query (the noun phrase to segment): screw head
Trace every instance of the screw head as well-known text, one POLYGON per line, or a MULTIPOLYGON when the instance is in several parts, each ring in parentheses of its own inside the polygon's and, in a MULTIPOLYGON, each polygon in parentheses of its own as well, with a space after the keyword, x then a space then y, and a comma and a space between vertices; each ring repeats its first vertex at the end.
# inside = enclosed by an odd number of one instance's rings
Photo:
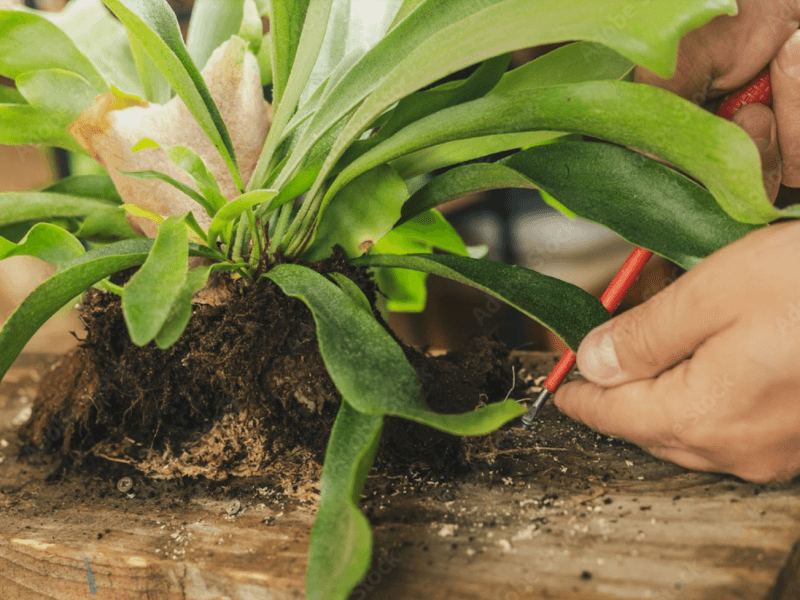
POLYGON ((117 483, 117 488, 121 493, 126 493, 132 489, 133 485, 133 480, 129 477, 122 477, 117 483))
POLYGON ((233 516, 239 512, 241 508, 241 504, 239 500, 235 500, 230 503, 226 509, 226 511, 229 516, 233 516))

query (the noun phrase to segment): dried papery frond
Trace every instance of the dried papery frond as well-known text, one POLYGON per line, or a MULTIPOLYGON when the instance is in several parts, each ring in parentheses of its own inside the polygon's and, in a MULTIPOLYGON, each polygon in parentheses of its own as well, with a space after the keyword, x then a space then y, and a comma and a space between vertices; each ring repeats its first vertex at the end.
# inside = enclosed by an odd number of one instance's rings
MULTIPOLYGON (((240 194, 223 159, 180 98, 176 97, 161 106, 109 93, 97 97, 95 105, 69 126, 69 133, 108 171, 125 203, 138 205, 165 217, 192 211, 201 227, 208 228, 211 219, 198 204, 170 185, 160 180, 143 180, 124 175, 119 171, 156 171, 164 173, 184 184, 195 187, 187 173, 172 163, 161 148, 149 148, 133 153, 130 149, 143 138, 150 138, 163 147, 182 145, 191 148, 204 160, 217 180, 224 195, 230 200, 240 194)), ((202 73, 231 136, 244 181, 248 180, 254 169, 271 124, 271 107, 263 98, 257 59, 246 51, 243 41, 234 38, 224 44, 213 53, 202 73)), ((157 223, 129 215, 131 225, 149 237, 156 237, 157 223)))

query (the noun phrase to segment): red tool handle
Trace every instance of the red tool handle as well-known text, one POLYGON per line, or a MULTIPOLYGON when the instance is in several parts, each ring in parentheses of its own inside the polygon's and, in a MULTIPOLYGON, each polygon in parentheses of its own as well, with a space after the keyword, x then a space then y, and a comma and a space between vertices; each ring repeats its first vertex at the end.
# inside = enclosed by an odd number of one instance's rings
MULTIPOLYGON (((610 314, 614 312, 638 276, 653 254, 654 253, 637 246, 629 256, 602 295, 600 301, 610 314)), ((576 354, 568 349, 563 355, 543 384, 543 388, 554 393, 576 362, 576 354)))
POLYGON ((753 80, 746 87, 739 91, 731 94, 724 99, 717 112, 717 115, 728 120, 731 120, 736 111, 746 104, 760 103, 769 106, 772 104, 772 93, 769 66, 753 80))
MULTIPOLYGON (((652 255, 652 252, 637 247, 628 258, 600 298, 602 304, 610 313, 614 312, 652 255)), ((767 67, 743 89, 728 96, 720 106, 717 112, 718 116, 730 120, 737 110, 746 104, 759 103, 769 106, 772 102, 772 92, 769 69, 767 67)), ((575 365, 576 355, 569 349, 563 355, 543 384, 543 388, 553 393, 557 390, 569 372, 575 365)))

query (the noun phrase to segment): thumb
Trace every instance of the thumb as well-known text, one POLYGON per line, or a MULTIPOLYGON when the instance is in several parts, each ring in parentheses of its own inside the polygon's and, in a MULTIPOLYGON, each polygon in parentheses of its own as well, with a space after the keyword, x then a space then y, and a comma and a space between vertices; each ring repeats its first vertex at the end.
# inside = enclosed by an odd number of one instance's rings
POLYGON ((718 302, 709 303, 707 289, 715 289, 708 279, 714 273, 707 273, 705 282, 701 272, 705 270, 702 263, 644 303, 614 318, 591 331, 582 342, 577 353, 577 365, 582 375, 587 379, 602 386, 613 386, 632 381, 651 378, 690 356, 703 341, 732 322, 736 316, 721 308, 732 304, 724 300, 725 292, 710 296, 718 302))

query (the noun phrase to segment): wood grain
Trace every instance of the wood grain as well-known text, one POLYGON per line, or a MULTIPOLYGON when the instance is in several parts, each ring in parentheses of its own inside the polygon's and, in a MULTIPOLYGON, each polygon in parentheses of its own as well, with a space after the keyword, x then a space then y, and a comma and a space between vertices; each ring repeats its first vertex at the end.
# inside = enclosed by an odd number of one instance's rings
MULTIPOLYGON (((436 491, 371 497, 365 503, 377 539, 374 565, 352 598, 415 600, 505 600, 550 598, 592 600, 647 598, 659 600, 763 600, 800 534, 800 487, 795 484, 756 486, 726 477, 680 471, 665 475, 663 469, 624 481, 608 482, 585 494, 570 493, 554 498, 554 487, 511 476, 492 484, 464 483, 449 486, 446 496, 436 491)), ((202 497, 176 498, 172 506, 137 494, 117 494, 109 481, 110 494, 90 506, 70 502, 68 486, 51 510, 42 510, 44 494, 58 494, 62 484, 48 484, 41 470, 6 453, 0 466, 0 596, 3 600, 32 599, 199 599, 303 599, 305 558, 314 507, 288 504, 284 509, 255 495, 241 498, 242 510, 233 517, 226 515, 226 502, 202 497)), ((10 436, 10 423, 52 360, 30 355, 20 360, 0 388, 0 440, 10 436)), ((797 570, 797 557, 787 568, 797 570)))

